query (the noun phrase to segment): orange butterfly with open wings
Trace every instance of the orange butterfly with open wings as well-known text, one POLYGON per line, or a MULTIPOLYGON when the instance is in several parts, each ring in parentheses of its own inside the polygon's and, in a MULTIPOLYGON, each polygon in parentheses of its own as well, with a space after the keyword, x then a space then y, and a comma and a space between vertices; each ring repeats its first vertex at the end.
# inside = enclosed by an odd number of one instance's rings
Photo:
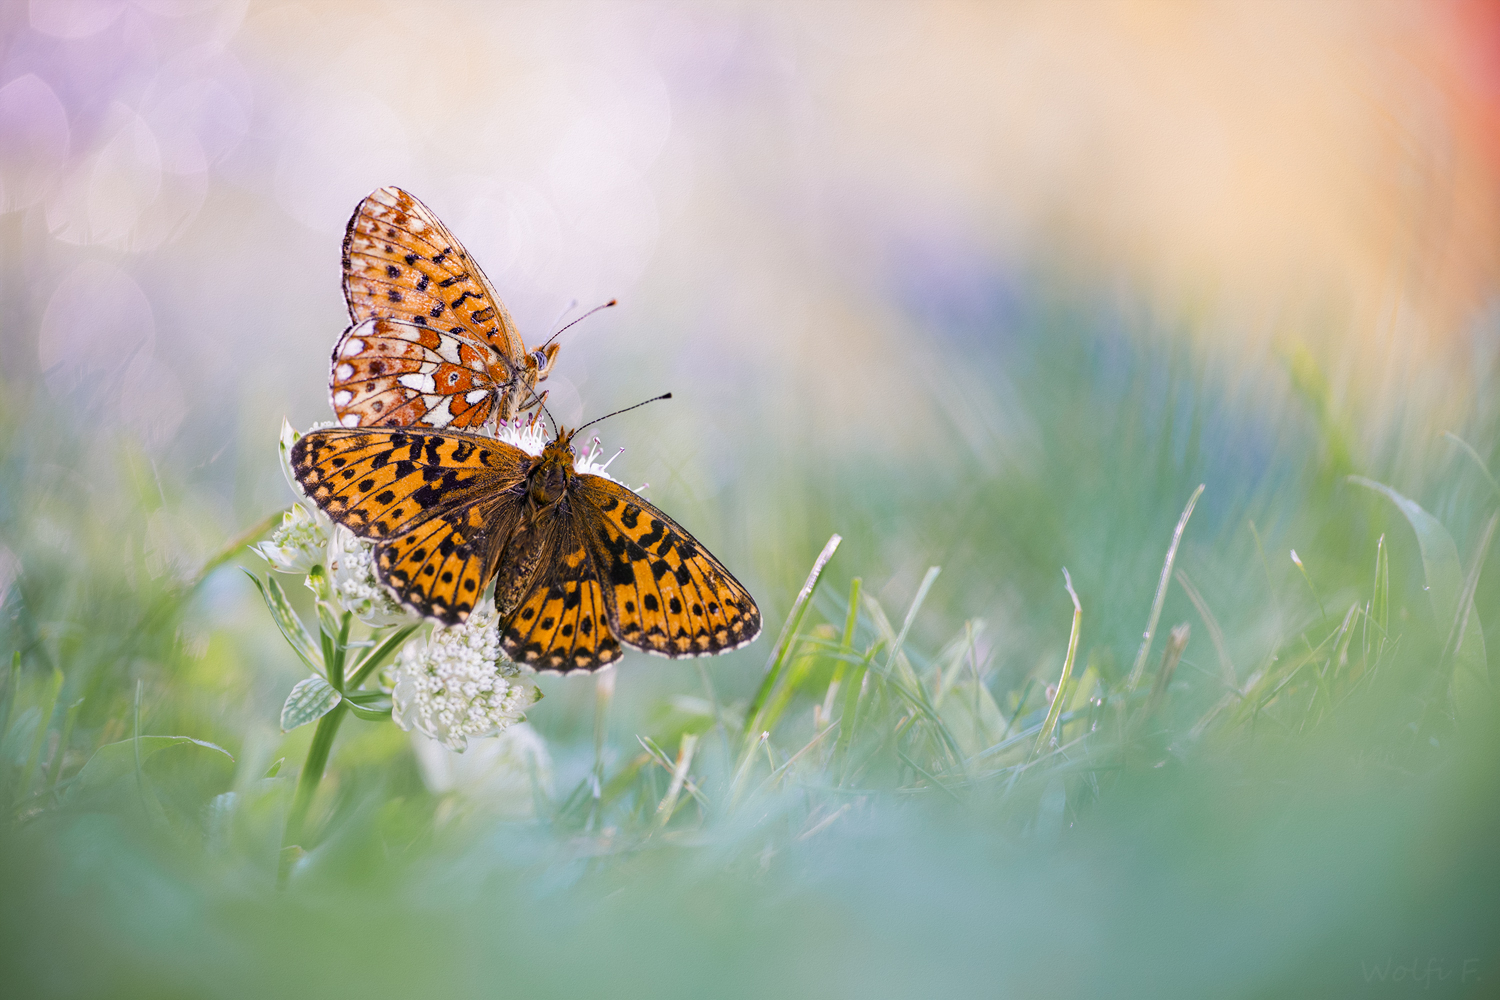
POLYGON ((503 649, 516 662, 559 672, 596 670, 621 658, 623 645, 671 658, 710 655, 744 646, 761 632, 761 615, 752 597, 722 564, 677 523, 634 492, 606 476, 578 471, 570 431, 561 431, 536 456, 505 441, 471 433, 401 429, 335 428, 307 432, 291 449, 292 469, 304 492, 335 521, 373 543, 377 576, 401 603, 448 626, 465 620, 493 578, 503 649))
POLYGON ((382 187, 361 201, 348 224, 343 245, 344 291, 352 322, 335 346, 331 360, 330 397, 340 426, 408 426, 481 430, 498 419, 508 420, 537 403, 536 386, 550 374, 559 346, 552 344, 528 352, 514 322, 478 264, 426 205, 398 187, 382 187))

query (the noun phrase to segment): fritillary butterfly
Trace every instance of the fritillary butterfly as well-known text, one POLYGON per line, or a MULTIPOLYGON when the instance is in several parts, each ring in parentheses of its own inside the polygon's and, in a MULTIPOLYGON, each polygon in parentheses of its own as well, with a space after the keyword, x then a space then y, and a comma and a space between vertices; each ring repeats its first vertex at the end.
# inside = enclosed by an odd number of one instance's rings
POLYGON ((571 431, 561 431, 537 455, 495 438, 455 431, 333 428, 308 432, 291 450, 292 469, 304 492, 334 520, 373 542, 377 575, 401 603, 446 625, 464 621, 493 578, 496 606, 503 619, 501 644, 511 659, 546 671, 593 671, 620 659, 622 645, 671 658, 717 654, 743 646, 760 634, 761 615, 752 597, 727 569, 683 528, 637 494, 605 476, 577 472, 571 431))
POLYGON ((330 396, 337 419, 341 426, 408 426, 479 430, 497 419, 509 420, 537 402, 536 387, 550 373, 558 348, 556 344, 528 352, 512 319, 479 266, 434 214, 412 195, 396 187, 381 187, 363 200, 349 221, 343 245, 344 291, 352 322, 335 346, 331 361, 330 396))

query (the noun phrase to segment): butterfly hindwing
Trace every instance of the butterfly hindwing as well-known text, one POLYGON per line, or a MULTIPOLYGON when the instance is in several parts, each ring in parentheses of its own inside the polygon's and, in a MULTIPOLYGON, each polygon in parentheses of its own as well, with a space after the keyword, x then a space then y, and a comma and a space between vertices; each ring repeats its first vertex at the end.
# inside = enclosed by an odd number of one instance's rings
POLYGON ((734 649, 751 641, 760 633, 761 615, 752 597, 717 560, 684 529, 638 495, 612 480, 593 475, 579 475, 574 486, 575 510, 610 612, 613 632, 623 644, 670 658, 709 655, 734 649))
POLYGON ((405 604, 423 615, 451 625, 465 620, 487 583, 483 572, 489 560, 489 540, 481 503, 471 503, 465 508, 449 511, 430 518, 413 529, 376 547, 373 555, 379 579, 405 604))
POLYGON ((519 448, 487 437, 462 433, 372 429, 323 429, 304 434, 291 449, 292 471, 305 493, 331 518, 363 538, 388 539, 409 531, 430 518, 456 509, 474 500, 496 495, 521 482, 528 457, 519 448))
MULTIPOLYGON (((508 657, 537 669, 563 672, 596 670, 621 658, 622 650, 612 631, 608 608, 587 547, 579 536, 577 519, 557 516, 548 521, 535 562, 536 568, 530 586, 506 621, 501 640, 508 657)), ((502 566, 501 580, 497 582, 497 599, 506 571, 502 566)))
POLYGON ((495 407, 497 386, 487 366, 488 349, 476 346, 470 338, 392 318, 371 318, 348 328, 335 346, 331 362, 330 399, 337 419, 341 426, 423 426, 437 428, 480 429, 488 422, 495 407))
POLYGON ((343 256, 345 297, 354 322, 376 317, 389 317, 438 328, 489 345, 516 371, 526 350, 514 323, 485 276, 460 243, 425 205, 400 188, 382 187, 361 201, 346 227, 343 256))

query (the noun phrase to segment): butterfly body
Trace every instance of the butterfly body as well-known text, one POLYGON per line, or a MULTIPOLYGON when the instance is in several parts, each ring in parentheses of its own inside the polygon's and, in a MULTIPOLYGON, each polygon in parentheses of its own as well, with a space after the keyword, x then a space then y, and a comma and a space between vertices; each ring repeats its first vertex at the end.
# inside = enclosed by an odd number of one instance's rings
POLYGON ((290 454, 295 475, 307 495, 333 519, 373 543, 377 576, 401 603, 448 626, 465 620, 491 580, 495 581, 494 601, 502 619, 501 642, 511 659, 548 671, 594 670, 620 659, 623 645, 669 657, 708 655, 740 647, 758 636, 762 619, 753 599, 723 565, 668 516, 608 476, 578 471, 570 432, 562 432, 536 456, 505 441, 469 433, 362 428, 312 431, 297 442, 290 454))
POLYGON ((536 402, 537 385, 549 375, 559 348, 554 344, 529 351, 493 286, 465 249, 425 205, 398 187, 379 188, 360 203, 348 224, 343 246, 344 291, 352 322, 335 346, 331 360, 330 395, 339 425, 479 429, 514 417, 536 402))

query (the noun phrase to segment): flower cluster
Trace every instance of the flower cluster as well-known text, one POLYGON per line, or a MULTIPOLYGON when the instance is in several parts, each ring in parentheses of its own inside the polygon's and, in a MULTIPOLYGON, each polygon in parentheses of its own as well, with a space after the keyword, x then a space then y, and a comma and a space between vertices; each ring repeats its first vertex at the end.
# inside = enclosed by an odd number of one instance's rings
POLYGON ((335 593, 342 607, 370 626, 377 628, 411 621, 414 616, 392 598, 389 592, 379 581, 375 572, 372 546, 341 526, 335 526, 327 546, 328 567, 332 574, 335 593))
POLYGON ((324 561, 328 546, 326 529, 314 514, 298 503, 283 515, 282 524, 273 531, 270 540, 251 547, 279 572, 291 574, 305 574, 324 561))
POLYGON ((524 717, 523 713, 541 697, 536 687, 520 678, 520 669, 500 652, 498 618, 492 604, 477 607, 463 625, 435 628, 428 638, 409 641, 399 655, 394 673, 393 718, 405 730, 415 729, 455 750, 464 750, 469 738, 496 734, 524 717))

